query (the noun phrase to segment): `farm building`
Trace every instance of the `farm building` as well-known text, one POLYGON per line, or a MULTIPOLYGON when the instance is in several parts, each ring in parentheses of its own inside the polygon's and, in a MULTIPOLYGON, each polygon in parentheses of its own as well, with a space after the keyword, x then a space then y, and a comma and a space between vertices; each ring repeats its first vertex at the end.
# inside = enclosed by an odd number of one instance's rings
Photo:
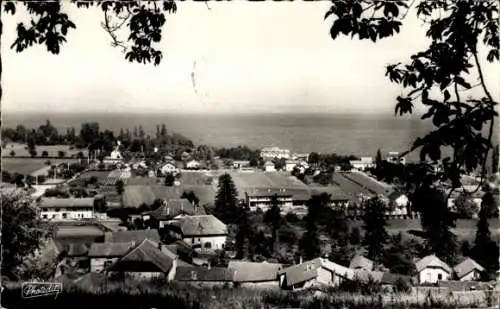
POLYGON ((162 228, 166 225, 168 221, 180 215, 193 215, 197 212, 196 209, 197 207, 193 206, 187 199, 173 199, 166 201, 164 201, 163 205, 156 209, 143 214, 142 219, 145 220, 149 220, 151 217, 155 219, 159 222, 159 228, 162 228))
POLYGON ((245 203, 247 204, 251 211, 256 211, 258 207, 264 212, 268 210, 272 206, 271 203, 273 197, 276 196, 279 204, 279 208, 292 207, 293 205, 293 198, 292 194, 287 192, 286 189, 270 189, 272 188, 264 189, 255 189, 245 192, 245 203))
POLYGON ((93 243, 90 248, 88 254, 90 261, 90 272, 101 272, 127 253, 133 248, 135 247, 135 241, 130 242, 114 243, 93 243))
POLYGON ((188 244, 195 248, 198 247, 205 249, 217 250, 218 249, 224 249, 228 233, 227 226, 213 215, 196 215, 182 218, 171 223, 170 227, 172 231, 177 233, 179 238, 183 240, 188 244))
POLYGON ((269 172, 274 172, 276 171, 275 164, 273 162, 269 161, 267 161, 266 163, 265 161, 264 167, 264 171, 269 172))
POLYGON ((154 242, 148 239, 145 239, 125 255, 114 262, 107 269, 108 272, 119 272, 139 279, 144 278, 160 277, 165 276, 168 280, 172 280, 177 266, 177 256, 160 243, 158 242, 154 242))
POLYGON ((485 270, 484 268, 471 258, 467 258, 453 268, 456 278, 460 281, 476 281, 480 279, 482 274, 485 270))
POLYGON ((218 267, 209 268, 199 267, 194 267, 178 266, 174 278, 175 281, 180 282, 193 284, 199 286, 207 287, 232 285, 234 279, 235 273, 234 269, 218 267))
POLYGON ((246 160, 236 160, 234 161, 233 162, 233 168, 238 169, 250 167, 250 161, 246 160))
POLYGON ((47 220, 74 220, 89 219, 93 218, 94 212, 94 198, 42 198, 38 204, 40 211, 40 218, 47 220))
POLYGON ((158 242, 160 241, 160 237, 158 231, 154 229, 150 229, 146 230, 135 230, 112 232, 105 232, 104 243, 130 243, 132 242, 139 243, 146 239, 153 241, 158 242))
POLYGON ((263 263, 231 260, 228 265, 228 268, 235 270, 234 282, 243 287, 279 288, 278 271, 284 268, 282 264, 262 262, 263 263))
POLYGON ((345 267, 325 259, 321 258, 317 258, 312 260, 280 270, 278 273, 279 282, 282 289, 305 289, 320 286, 338 286, 343 280, 353 280, 354 276, 354 270, 345 267))
POLYGON ((363 256, 359 255, 357 255, 352 259, 350 263, 349 268, 358 270, 359 269, 367 271, 372 271, 374 266, 374 262, 371 260, 363 256))
POLYGON ((433 284, 439 281, 445 281, 450 280, 452 275, 453 271, 447 264, 434 255, 428 255, 415 263, 418 279, 419 284, 426 283, 431 283, 433 284))

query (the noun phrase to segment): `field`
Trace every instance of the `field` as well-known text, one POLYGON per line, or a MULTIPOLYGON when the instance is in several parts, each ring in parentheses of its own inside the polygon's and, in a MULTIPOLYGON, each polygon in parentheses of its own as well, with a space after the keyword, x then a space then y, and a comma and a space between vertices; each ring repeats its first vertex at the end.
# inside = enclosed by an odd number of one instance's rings
POLYGON ((10 158, 6 157, 1 159, 1 163, 2 171, 6 171, 10 173, 17 173, 25 175, 27 174, 31 174, 43 168, 47 167, 46 161, 50 161, 52 165, 53 164, 59 164, 57 163, 72 161, 69 159, 55 159, 33 158, 10 158))
POLYGON ((210 186, 193 186, 185 185, 187 186, 168 187, 161 185, 126 185, 123 197, 124 207, 138 207, 143 203, 150 205, 154 202, 155 199, 180 199, 184 191, 193 191, 200 201, 201 205, 214 202, 216 191, 210 186))
MULTIPOLYGON (((37 157, 40 157, 43 151, 47 151, 49 157, 58 157, 58 151, 64 151, 67 157, 71 157, 72 155, 76 155, 81 151, 86 158, 87 153, 87 149, 77 149, 75 148, 70 150, 70 146, 64 145, 50 145, 46 146, 36 145, 37 157)), ((26 145, 24 144, 12 143, 6 145, 6 148, 2 149, 2 157, 11 157, 10 153, 13 151, 15 152, 15 157, 20 156, 30 156, 29 151, 25 149, 26 145)))

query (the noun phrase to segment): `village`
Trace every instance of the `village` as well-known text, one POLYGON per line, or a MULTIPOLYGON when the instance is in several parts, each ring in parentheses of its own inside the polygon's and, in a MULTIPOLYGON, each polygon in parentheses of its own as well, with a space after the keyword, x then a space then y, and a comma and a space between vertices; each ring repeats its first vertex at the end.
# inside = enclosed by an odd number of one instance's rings
MULTIPOLYGON (((325 185, 313 182, 308 184, 296 177, 312 171, 312 178, 324 172, 324 168, 312 161, 309 154, 297 154, 275 147, 260 150, 261 166, 252 166, 248 160, 220 160, 220 168, 207 168, 207 162, 196 160, 187 152, 182 153, 180 160, 174 160, 174 154, 166 154, 149 160, 139 153, 123 158, 119 140, 112 151, 99 159, 96 154, 77 159, 86 166, 67 179, 59 178, 71 164, 61 163, 37 172, 28 189, 4 187, 3 192, 26 190, 33 196, 41 220, 57 225, 55 234, 37 254, 57 257, 57 263, 52 265, 55 279, 69 278, 76 284, 99 285, 107 280, 126 277, 136 280, 163 278, 168 282, 184 283, 200 287, 235 287, 292 291, 314 289, 333 289, 353 283, 381 285, 386 293, 414 290, 458 292, 494 289, 494 282, 481 282, 486 269, 470 257, 464 257, 455 265, 449 265, 432 253, 411 261, 415 270, 411 275, 396 273, 364 256, 362 251, 357 251, 347 263, 330 259, 326 250, 317 257, 306 261, 299 253, 287 260, 262 257, 249 259, 236 256, 234 229, 210 212, 217 197, 220 179, 226 174, 233 180, 238 196, 239 206, 258 216, 269 211, 276 203, 283 217, 301 219, 308 213, 307 203, 313 195, 327 194, 330 208, 341 211, 349 220, 361 220, 365 211, 359 204, 376 196, 385 204, 385 219, 409 224, 419 218, 419 212, 412 209, 408 196, 395 186, 378 180, 369 172, 376 164, 372 157, 364 157, 349 161, 348 166, 336 166, 331 174, 332 181, 325 185)), ((391 151, 383 161, 404 165, 406 159, 391 151)), ((448 208, 454 209, 455 194, 448 199, 448 208)), ((481 197, 477 193, 471 201, 480 207, 481 197)))

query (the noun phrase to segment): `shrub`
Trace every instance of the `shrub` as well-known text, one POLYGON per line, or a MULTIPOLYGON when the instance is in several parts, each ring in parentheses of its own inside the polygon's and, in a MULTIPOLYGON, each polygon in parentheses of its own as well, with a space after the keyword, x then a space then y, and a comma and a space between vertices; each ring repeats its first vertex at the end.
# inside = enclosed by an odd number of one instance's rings
POLYGON ((30 157, 36 157, 37 153, 37 151, 33 149, 32 149, 28 151, 30 152, 28 153, 32 156, 30 157))
POLYGON ((46 150, 42 151, 41 157, 42 156, 44 158, 48 157, 48 153, 46 150))
POLYGON ((412 289, 411 285, 408 282, 401 278, 398 278, 395 283, 394 286, 394 291, 398 293, 410 293, 412 289))
POLYGON ((10 156, 13 157, 17 154, 16 153, 13 149, 10 153, 10 156))
POLYGON ((65 157, 66 153, 63 151, 58 151, 58 157, 61 158, 65 157))

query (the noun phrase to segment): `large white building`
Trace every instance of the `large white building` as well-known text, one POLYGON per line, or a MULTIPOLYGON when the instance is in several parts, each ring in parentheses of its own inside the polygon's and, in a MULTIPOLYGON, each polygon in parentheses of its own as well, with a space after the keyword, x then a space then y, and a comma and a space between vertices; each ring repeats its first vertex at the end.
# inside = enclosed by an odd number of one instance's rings
POLYGON ((247 205, 251 211, 255 211, 259 208, 263 211, 267 211, 271 206, 273 196, 277 196, 278 204, 280 209, 293 207, 293 195, 285 189, 252 189, 251 191, 245 192, 245 201, 247 205))
POLYGON ((46 220, 67 220, 90 219, 94 217, 94 198, 42 198, 38 206, 40 210, 40 218, 46 220))
POLYGON ((371 168, 375 166, 375 164, 372 157, 361 157, 361 159, 359 160, 351 160, 350 163, 353 167, 354 168, 360 170, 365 170, 369 168, 371 168))
POLYGON ((268 160, 267 159, 271 160, 275 158, 282 159, 280 158, 289 159, 290 157, 290 150, 286 149, 281 149, 277 147, 271 147, 269 148, 265 148, 261 150, 261 156, 264 160, 268 160))

